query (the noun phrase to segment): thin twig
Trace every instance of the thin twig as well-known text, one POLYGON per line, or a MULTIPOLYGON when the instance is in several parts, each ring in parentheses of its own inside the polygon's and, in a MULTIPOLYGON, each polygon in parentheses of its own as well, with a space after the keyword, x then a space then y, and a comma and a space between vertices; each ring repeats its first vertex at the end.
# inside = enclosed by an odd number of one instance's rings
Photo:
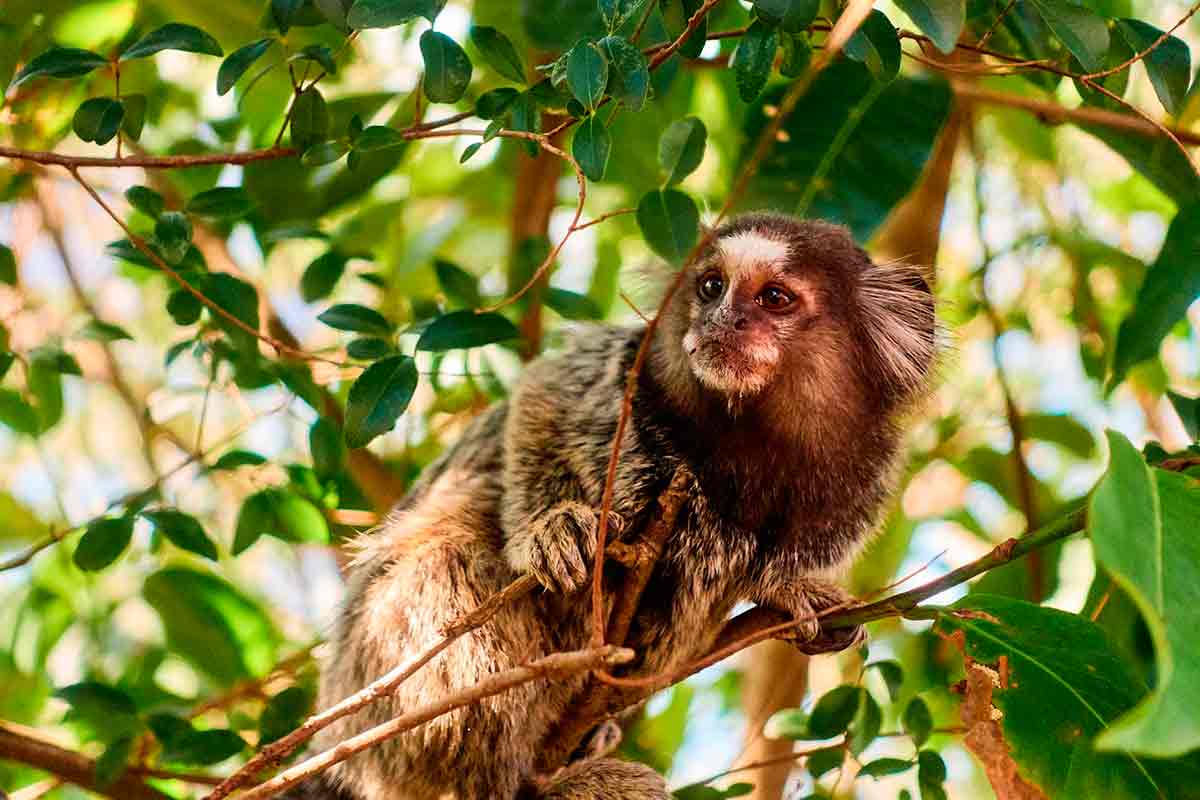
POLYGON ((1083 80, 1091 80, 1100 79, 1125 70, 1148 56, 1168 39, 1200 9, 1200 1, 1191 6, 1187 13, 1168 30, 1164 32, 1144 50, 1137 53, 1117 66, 1099 71, 1085 74, 1079 77, 1083 80))
POLYGON ((978 46, 982 47, 986 45, 1015 5, 1017 0, 1010 0, 998 15, 978 42, 978 46))
POLYGON ((0 157, 68 168, 91 167, 106 167, 156 169, 175 169, 219 165, 243 165, 259 161, 280 159, 298 155, 294 148, 277 147, 242 152, 165 156, 125 156, 121 158, 105 157, 73 156, 44 151, 32 151, 0 145, 0 157))

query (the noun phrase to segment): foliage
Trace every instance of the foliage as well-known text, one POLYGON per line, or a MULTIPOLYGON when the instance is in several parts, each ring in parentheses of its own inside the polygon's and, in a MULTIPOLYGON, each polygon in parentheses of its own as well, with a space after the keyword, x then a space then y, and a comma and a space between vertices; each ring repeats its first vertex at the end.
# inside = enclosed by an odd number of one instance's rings
MULTIPOLYGON (((1200 606, 1200 402, 1200 342, 1194 313, 1200 292, 1200 177, 1189 149, 1200 143, 1200 82, 1192 77, 1197 21, 1170 18, 1151 0, 897 0, 870 10, 836 47, 834 33, 859 5, 816 0, 454 0, 239 0, 210 4, 157 0, 9 0, 0 30, 0 463, 0 719, 51 731, 90 758, 97 794, 123 776, 180 775, 147 781, 177 797, 203 796, 194 774, 225 775, 300 725, 315 704, 310 650, 337 608, 335 548, 379 518, 479 410, 506 395, 526 362, 586 319, 636 324, 658 298, 639 289, 633 263, 685 264, 719 215, 763 206, 840 221, 878 258, 934 257, 943 320, 958 342, 935 398, 920 412, 897 502, 852 580, 865 595, 947 548, 956 566, 983 555, 990 572, 958 597, 902 609, 914 623, 873 622, 870 648, 841 656, 802 708, 770 709, 769 735, 805 741, 793 769, 810 796, 968 797, 1003 768, 1054 798, 1187 796, 1200 769, 1200 659, 1191 640, 1200 606), (986 750, 961 730, 979 669, 996 679, 985 699, 1001 748, 986 750), (1023 561, 1009 563, 1008 537, 1047 530, 1023 561)), ((743 695, 739 667, 728 662, 657 697, 623 743, 623 753, 671 773, 681 799, 747 796, 753 771, 716 783, 697 743, 718 737, 743 695)), ((42 780, 54 765, 9 757, 0 738, 0 790, 42 780)))

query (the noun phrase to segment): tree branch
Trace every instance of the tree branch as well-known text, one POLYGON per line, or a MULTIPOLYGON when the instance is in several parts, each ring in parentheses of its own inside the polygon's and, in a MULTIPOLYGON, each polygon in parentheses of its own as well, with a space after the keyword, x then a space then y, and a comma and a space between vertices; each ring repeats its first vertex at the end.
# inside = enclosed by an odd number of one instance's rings
POLYGON ((284 148, 276 147, 242 152, 165 156, 134 155, 119 158, 107 157, 73 156, 44 151, 32 151, 0 145, 0 157, 31 162, 51 166, 61 166, 67 168, 96 167, 156 169, 178 169, 217 165, 243 165, 259 161, 272 160, 294 156, 298 154, 294 148, 284 148))

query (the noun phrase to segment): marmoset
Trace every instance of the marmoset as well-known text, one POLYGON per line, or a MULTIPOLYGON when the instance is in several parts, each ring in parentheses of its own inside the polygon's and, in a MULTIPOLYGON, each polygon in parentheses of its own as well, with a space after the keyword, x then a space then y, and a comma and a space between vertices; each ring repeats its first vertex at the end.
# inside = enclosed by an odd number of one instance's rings
MULTIPOLYGON (((934 301, 921 272, 906 264, 874 264, 843 227, 760 212, 724 224, 684 276, 653 334, 622 446, 613 492, 611 536, 634 538, 656 512, 656 500, 680 467, 691 476, 685 500, 643 596, 625 644, 636 651, 639 675, 678 668, 706 652, 737 602, 764 604, 801 620, 795 639, 808 652, 842 649, 862 639, 859 629, 821 630, 814 614, 850 599, 834 581, 869 537, 892 485, 905 422, 927 386, 936 349, 934 301)), ((499 672, 554 652, 586 647, 589 633, 589 580, 606 472, 629 371, 647 328, 586 328, 566 351, 530 363, 509 398, 492 406, 431 466, 380 528, 356 540, 347 600, 322 676, 323 707, 353 693, 431 643, 443 625, 477 606, 522 573, 533 573, 543 588, 505 606, 486 625, 456 642, 400 686, 395 695, 325 729, 318 743, 326 746, 499 672)), ((542 740, 582 692, 586 676, 536 681, 447 714, 339 764, 296 796, 369 800, 556 798, 560 800, 657 800, 670 797, 663 778, 646 766, 607 757, 580 761, 548 779, 533 775, 542 740)))

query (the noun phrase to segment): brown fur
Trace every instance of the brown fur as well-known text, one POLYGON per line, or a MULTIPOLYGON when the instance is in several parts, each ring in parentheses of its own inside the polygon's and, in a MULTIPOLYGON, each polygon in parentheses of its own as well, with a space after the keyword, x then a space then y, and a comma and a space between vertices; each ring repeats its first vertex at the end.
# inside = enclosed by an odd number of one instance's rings
MULTIPOLYGON (((750 599, 803 617, 846 600, 845 592, 827 579, 846 567, 869 534, 892 479, 904 411, 925 384, 934 350, 933 303, 923 280, 903 267, 876 267, 838 226, 751 214, 728 225, 669 306, 653 345, 622 448, 613 501, 618 534, 643 528, 658 495, 680 466, 695 476, 691 491, 644 595, 627 643, 639 653, 635 669, 657 671, 679 666, 705 651, 736 602, 750 599), (797 295, 787 312, 769 313, 758 305, 759 285, 774 280, 797 295), (711 271, 727 274, 731 291, 719 301, 701 302, 697 282, 711 271), (771 258, 755 259, 755 236, 787 244, 763 249, 771 258), (721 240, 741 236, 723 252, 721 240)), ((400 687, 395 696, 327 729, 321 740, 327 746, 429 700, 536 657, 586 644, 589 604, 584 592, 608 457, 628 372, 645 330, 599 327, 584 331, 569 351, 530 364, 510 399, 487 410, 423 477, 380 529, 358 541, 348 600, 323 677, 322 703, 334 703, 435 641, 441 625, 473 607, 527 569, 547 587, 504 608, 487 626, 461 639, 400 687)), ((578 762, 546 784, 531 774, 541 742, 581 691, 583 678, 537 681, 440 718, 332 769, 332 781, 356 800, 412 800, 537 797, 565 800, 656 800, 669 797, 663 781, 644 767, 603 758, 578 762)), ((860 640, 861 631, 825 632, 812 622, 800 628, 798 638, 836 650, 860 640)), ((620 579, 620 567, 611 566, 605 581, 620 579)))

